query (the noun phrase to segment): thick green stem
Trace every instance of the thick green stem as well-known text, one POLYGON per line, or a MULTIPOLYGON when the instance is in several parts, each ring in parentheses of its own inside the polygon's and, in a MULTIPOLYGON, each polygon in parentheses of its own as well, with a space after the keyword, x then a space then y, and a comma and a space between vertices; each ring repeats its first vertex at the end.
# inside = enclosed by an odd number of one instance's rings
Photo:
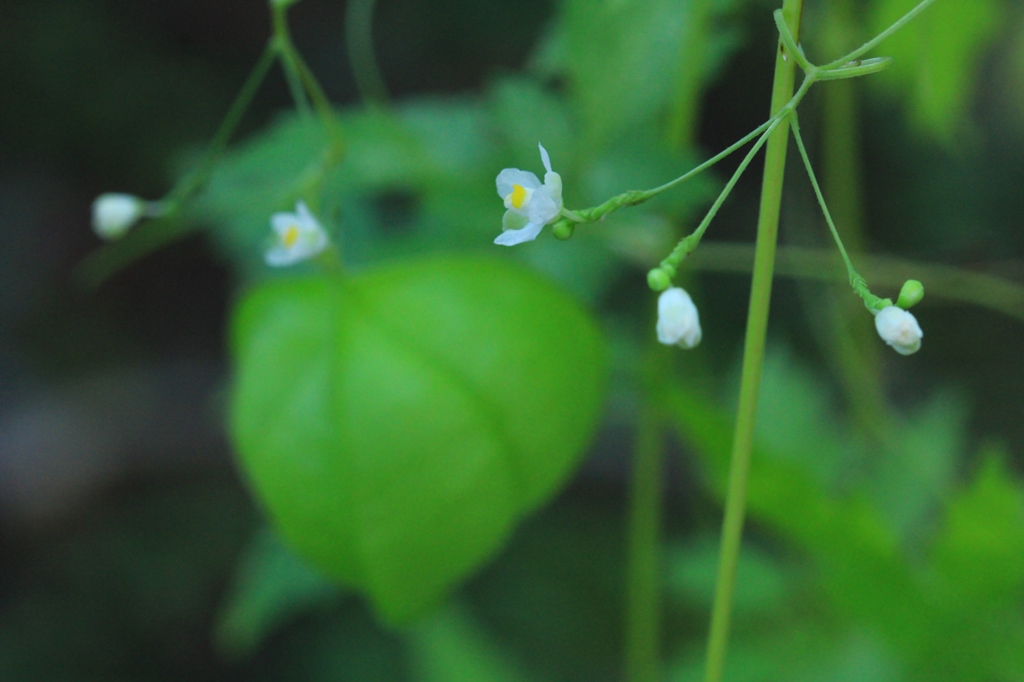
MULTIPOLYGON (((739 403, 732 451, 717 583, 708 642, 705 682, 721 682, 728 639, 736 572, 741 543, 746 504, 747 483, 766 339, 770 299, 789 132, 788 122, 783 120, 768 142, 763 179, 751 295, 745 344, 739 403)), ((780 40, 777 52, 771 109, 773 115, 787 105, 793 95, 796 63, 793 58, 787 59, 780 40)), ((799 40, 803 0, 784 0, 783 13, 794 39, 799 40)))
POLYGON ((659 541, 660 531, 662 448, 659 420, 654 408, 647 404, 641 411, 638 423, 630 497, 629 524, 629 544, 627 586, 627 618, 626 665, 628 682, 656 682, 660 679, 659 664, 660 616, 659 584, 660 564, 659 541))

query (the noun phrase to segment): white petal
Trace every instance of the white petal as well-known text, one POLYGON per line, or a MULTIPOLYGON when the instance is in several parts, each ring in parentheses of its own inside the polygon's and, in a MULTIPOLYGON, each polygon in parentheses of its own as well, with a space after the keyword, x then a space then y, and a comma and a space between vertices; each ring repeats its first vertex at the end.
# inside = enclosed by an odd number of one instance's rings
POLYGON ((496 179, 496 183, 498 195, 503 199, 509 196, 513 190, 513 185, 517 184, 527 189, 536 189, 542 184, 536 175, 530 172, 512 168, 506 168, 501 171, 496 179))
POLYGON ((529 223, 529 219, 512 209, 508 209, 504 214, 502 222, 502 229, 506 231, 511 230, 518 230, 523 228, 529 223))
POLYGON ((536 239, 544 225, 540 224, 530 223, 524 228, 517 230, 509 230, 505 231, 494 240, 494 243, 499 245, 512 246, 536 239))
POLYGON ((559 216, 561 209, 560 201, 556 201, 551 195, 550 189, 546 185, 535 190, 527 207, 530 222, 539 224, 543 226, 551 222, 559 216))
POLYGON ((272 229, 278 236, 282 236, 294 225, 299 226, 301 225, 297 215, 293 213, 281 212, 272 215, 270 220, 272 229))
POLYGON ((306 227, 310 227, 320 229, 320 225, 316 218, 312 215, 304 201, 300 200, 296 202, 296 215, 300 224, 306 227))
POLYGON ((295 249, 288 249, 280 245, 276 245, 265 252, 265 262, 272 267, 281 267, 290 265, 301 260, 295 249))
POLYGON ((556 203, 560 212, 563 206, 562 195, 562 180, 559 174, 554 172, 549 172, 545 174, 544 186, 551 197, 556 203))
POLYGON ((545 148, 539 142, 538 145, 545 170, 549 173, 552 172, 552 167, 549 154, 545 148))

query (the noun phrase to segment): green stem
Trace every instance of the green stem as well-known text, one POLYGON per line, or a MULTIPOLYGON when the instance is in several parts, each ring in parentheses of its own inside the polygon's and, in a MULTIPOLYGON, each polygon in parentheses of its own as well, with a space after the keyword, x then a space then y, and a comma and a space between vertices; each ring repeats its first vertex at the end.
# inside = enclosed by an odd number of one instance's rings
POLYGON ((662 447, 659 419, 655 408, 648 404, 643 407, 639 419, 630 494, 627 594, 628 603, 627 618, 626 665, 628 682, 656 682, 660 679, 659 666, 660 619, 659 586, 660 562, 659 549, 661 494, 662 447))
POLYGON ((276 44, 271 40, 236 97, 205 153, 197 168, 182 179, 168 194, 162 201, 164 205, 163 215, 167 216, 179 209, 181 204, 185 201, 206 182, 227 146, 237 127, 263 82, 276 56, 276 44))
POLYGON ((868 309, 874 311, 879 311, 892 304, 891 300, 881 298, 873 294, 869 289, 865 279, 855 269, 843 244, 826 204, 801 136, 797 115, 795 110, 792 115, 792 130, 804 165, 809 177, 817 199, 827 222, 837 247, 846 266, 850 284, 856 294, 861 297, 868 309))
MULTIPOLYGON (((873 281, 897 290, 912 272, 928 283, 928 295, 930 300, 944 299, 956 303, 979 306, 1024 322, 1024 286, 1003 277, 953 266, 911 261, 892 257, 864 255, 860 257, 863 272, 873 281)), ((788 246, 778 249, 777 272, 779 276, 830 283, 835 283, 838 263, 833 249, 820 249, 788 246)), ((706 242, 687 262, 689 268, 705 271, 742 274, 751 272, 753 251, 749 245, 706 242)))
POLYGON ((359 93, 366 102, 373 105, 386 105, 389 99, 388 91, 374 54, 372 33, 373 17, 376 0, 350 0, 346 8, 345 27, 346 39, 350 61, 359 93))
MULTIPOLYGON (((727 648, 735 581, 745 515, 747 484, 766 340, 769 308, 788 141, 788 121, 783 121, 770 138, 766 152, 750 303, 745 344, 738 410, 733 443, 719 566, 708 643, 705 682, 721 682, 727 648)), ((782 110, 793 97, 796 62, 782 58, 785 52, 777 51, 771 110, 772 115, 782 110)), ((784 0, 783 13, 794 37, 798 40, 804 0, 784 0)))
POLYGON ((133 262, 180 238, 192 230, 194 225, 173 219, 184 203, 207 182, 237 127, 263 82, 277 55, 276 41, 271 39, 234 101, 195 170, 187 174, 157 203, 160 208, 156 219, 139 226, 121 240, 109 243, 87 256, 76 269, 75 278, 87 288, 94 288, 111 276, 133 262))
POLYGON ((594 222, 625 206, 637 205, 646 201, 661 193, 678 185, 704 171, 728 156, 761 134, 776 121, 772 118, 766 121, 757 128, 729 147, 681 176, 658 187, 648 190, 635 190, 622 193, 595 207, 569 212, 579 218, 578 222, 594 222))
POLYGON ((298 53, 293 44, 287 22, 286 14, 287 9, 284 5, 272 4, 272 27, 285 77, 294 102, 301 115, 309 117, 310 111, 310 104, 302 84, 302 79, 296 57, 298 53))
MULTIPOLYGON (((845 296, 836 296, 832 287, 823 288, 815 286, 802 289, 813 299, 807 311, 808 321, 821 316, 816 306, 825 309, 826 325, 812 325, 818 330, 819 343, 825 356, 831 359, 854 417, 864 432, 872 434, 879 445, 889 446, 898 427, 887 405, 881 379, 879 345, 872 326, 864 324, 862 316, 856 313, 854 302, 845 296)), ((860 84, 854 80, 842 80, 827 85, 821 93, 821 131, 822 191, 829 201, 834 219, 844 226, 845 241, 850 253, 856 256, 864 251, 862 168, 860 145, 860 84)), ((828 54, 841 54, 861 41, 860 23, 854 0, 835 0, 830 7, 821 41, 828 54)))
POLYGON ((676 269, 686 257, 696 249, 706 230, 746 169, 777 126, 781 123, 781 119, 775 118, 772 123, 747 154, 719 195, 698 227, 689 235, 681 240, 669 255, 660 263, 659 267, 668 272, 670 277, 674 277, 676 269))
POLYGON ((836 60, 820 68, 831 68, 841 66, 848 62, 853 61, 872 50, 889 37, 908 23, 936 0, 923 0, 918 5, 883 32, 863 45, 859 48, 836 60))

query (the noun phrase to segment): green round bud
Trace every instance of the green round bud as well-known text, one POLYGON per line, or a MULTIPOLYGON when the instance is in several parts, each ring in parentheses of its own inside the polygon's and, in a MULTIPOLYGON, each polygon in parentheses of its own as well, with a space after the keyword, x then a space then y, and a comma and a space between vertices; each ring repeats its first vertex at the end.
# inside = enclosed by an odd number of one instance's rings
POLYGON ((668 273, 660 267, 649 270, 647 278, 648 284, 651 289, 656 292, 666 291, 671 285, 671 279, 668 273))
POLYGON ((575 228, 575 223, 567 218, 563 218, 552 224, 552 232, 555 238, 563 241, 570 239, 573 235, 575 228))
POLYGON ((902 288, 896 305, 905 310, 910 308, 922 300, 924 295, 924 288, 922 282, 915 280, 907 280, 902 288))

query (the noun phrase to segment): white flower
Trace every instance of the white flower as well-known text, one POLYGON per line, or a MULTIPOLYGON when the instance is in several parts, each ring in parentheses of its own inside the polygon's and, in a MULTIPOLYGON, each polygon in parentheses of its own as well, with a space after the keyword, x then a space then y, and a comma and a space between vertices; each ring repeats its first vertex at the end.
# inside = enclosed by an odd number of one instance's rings
POLYGON ((272 229, 275 234, 275 243, 265 254, 265 260, 267 264, 274 267, 287 266, 310 258, 322 252, 328 246, 328 237, 316 218, 311 214, 304 202, 300 200, 296 205, 295 213, 282 212, 274 214, 270 220, 272 229))
POLYGON ((656 329, 659 342, 666 345, 676 345, 690 350, 700 343, 702 335, 697 309, 688 293, 681 288, 674 287, 666 290, 660 295, 658 303, 658 320, 656 329))
POLYGON ((120 193, 105 193, 96 198, 92 205, 92 224, 94 232, 102 239, 109 240, 120 238, 147 213, 147 203, 136 196, 120 193))
POLYGON ((923 333, 916 319, 911 313, 896 306, 888 306, 876 314, 875 321, 876 328, 881 338, 889 345, 902 355, 910 355, 920 350, 923 333))
POLYGON ((562 180, 558 173, 553 172, 549 155, 542 145, 538 145, 546 172, 543 185, 534 173, 511 168, 503 169, 496 178, 497 192, 503 200, 507 210, 503 218, 503 233, 494 240, 495 244, 510 246, 533 240, 538 236, 543 227, 557 219, 561 213, 563 207, 562 196, 562 180))

